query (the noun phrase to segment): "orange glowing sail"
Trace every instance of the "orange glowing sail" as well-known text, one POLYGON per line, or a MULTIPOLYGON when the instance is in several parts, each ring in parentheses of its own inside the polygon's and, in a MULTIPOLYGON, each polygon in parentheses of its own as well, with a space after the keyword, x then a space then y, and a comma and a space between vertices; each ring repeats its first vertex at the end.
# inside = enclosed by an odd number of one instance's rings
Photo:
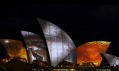
POLYGON ((92 41, 94 42, 89 42, 82 45, 77 48, 77 64, 79 64, 91 62, 96 66, 99 66, 101 64, 102 58, 100 54, 101 53, 106 53, 107 50, 111 42, 103 41, 92 41))
POLYGON ((0 42, 1 42, 8 53, 9 58, 3 59, 3 62, 7 62, 12 59, 17 58, 22 61, 27 62, 28 62, 27 53, 25 48, 21 41, 10 39, 1 39, 0 42))

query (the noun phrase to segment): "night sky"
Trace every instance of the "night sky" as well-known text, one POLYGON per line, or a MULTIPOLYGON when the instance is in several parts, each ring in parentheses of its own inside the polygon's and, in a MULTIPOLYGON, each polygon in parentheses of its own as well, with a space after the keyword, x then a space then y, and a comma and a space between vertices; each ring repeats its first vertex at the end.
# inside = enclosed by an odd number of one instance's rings
POLYGON ((118 39, 119 33, 119 25, 118 27, 119 21, 119 5, 102 5, 104 4, 98 5, 94 5, 80 4, 82 5, 74 4, 70 4, 64 5, 66 4, 61 4, 55 5, 57 4, 50 4, 32 5, 28 4, 30 5, 0 5, 0 39, 3 38, 10 38, 14 39, 23 40, 23 38, 20 33, 21 29, 22 30, 33 32, 40 35, 41 34, 41 30, 40 25, 36 19, 36 18, 40 18, 51 22, 57 25, 58 26, 68 34, 74 42, 77 47, 87 42, 93 41, 97 41, 99 40, 103 41, 107 41, 111 42, 111 46, 110 44, 108 51, 107 49, 107 53, 119 56, 119 37, 118 39))

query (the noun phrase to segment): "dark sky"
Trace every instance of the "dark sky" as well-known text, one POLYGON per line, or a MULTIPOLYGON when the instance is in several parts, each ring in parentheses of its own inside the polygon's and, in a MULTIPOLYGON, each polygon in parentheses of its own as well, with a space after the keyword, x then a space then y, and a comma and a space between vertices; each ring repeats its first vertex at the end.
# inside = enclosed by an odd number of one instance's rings
POLYGON ((108 41, 112 42, 107 52, 108 53, 119 56, 119 37, 118 39, 119 33, 119 25, 118 27, 119 21, 119 5, 102 5, 104 4, 98 5, 94 5, 80 4, 82 5, 74 4, 66 4, 68 5, 62 4, 57 4, 59 5, 53 4, 44 4, 38 5, 38 4, 36 5, 1 5, 0 8, 0 38, 10 38, 19 39, 21 38, 20 31, 20 30, 24 30, 29 31, 36 33, 40 35, 41 29, 39 28, 40 26, 37 21, 36 18, 40 18, 51 22, 55 24, 65 31, 71 38, 74 42, 76 46, 78 46, 84 43, 96 40, 108 41))

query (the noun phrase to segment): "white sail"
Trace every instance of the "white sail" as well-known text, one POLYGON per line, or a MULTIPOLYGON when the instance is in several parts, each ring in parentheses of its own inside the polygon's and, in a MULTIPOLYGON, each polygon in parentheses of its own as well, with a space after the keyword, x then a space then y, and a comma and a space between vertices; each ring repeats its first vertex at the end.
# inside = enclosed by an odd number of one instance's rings
POLYGON ((119 57, 109 54, 103 54, 109 63, 111 67, 112 66, 119 65, 119 57))
POLYGON ((51 62, 51 65, 54 66, 58 65, 61 61, 69 61, 75 63, 76 63, 76 48, 73 42, 67 34, 57 26, 52 23, 49 22, 38 18, 37 20, 38 20, 40 24, 43 31, 44 35, 45 36, 48 48, 51 62), (75 54, 75 55, 71 55, 73 54, 69 55, 72 51, 73 53, 74 54, 75 54))
POLYGON ((69 62, 77 64, 76 63, 77 59, 76 54, 77 56, 75 48, 73 51, 72 49, 72 53, 71 51, 64 60, 65 61, 69 62))
POLYGON ((22 34, 24 38, 27 49, 30 61, 30 63, 34 63, 32 62, 36 60, 48 62, 48 60, 47 56, 46 47, 44 43, 42 38, 40 38, 42 37, 38 35, 30 32, 25 31, 21 31, 22 34))

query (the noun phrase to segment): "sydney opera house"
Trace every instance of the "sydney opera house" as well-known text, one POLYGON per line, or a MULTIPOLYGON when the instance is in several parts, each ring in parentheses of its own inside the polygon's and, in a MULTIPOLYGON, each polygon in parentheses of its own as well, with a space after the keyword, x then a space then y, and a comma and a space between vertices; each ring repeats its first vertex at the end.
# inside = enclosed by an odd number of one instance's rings
POLYGON ((54 24, 50 22, 37 18, 37 22, 38 21, 40 25, 42 30, 42 34, 40 35, 37 34, 33 32, 28 31, 20 30, 24 40, 24 42, 18 40, 12 39, 0 39, 0 47, 1 45, 0 52, 0 71, 118 71, 119 59, 119 57, 116 56, 111 54, 106 53, 106 52, 109 47, 111 43, 110 41, 101 41, 103 40, 97 41, 91 41, 83 44, 77 47, 75 45, 72 39, 68 36, 66 32, 65 32, 60 28, 54 24))

